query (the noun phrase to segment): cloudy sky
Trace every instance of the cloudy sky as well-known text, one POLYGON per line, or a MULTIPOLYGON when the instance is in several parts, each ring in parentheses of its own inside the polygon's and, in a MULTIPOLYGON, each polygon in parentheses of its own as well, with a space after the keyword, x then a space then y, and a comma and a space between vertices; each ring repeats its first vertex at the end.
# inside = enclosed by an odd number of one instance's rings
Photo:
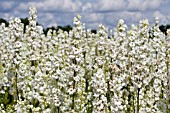
POLYGON ((29 17, 29 12, 28 14, 29 8, 30 6, 34 6, 37 8, 38 14, 38 22, 44 26, 45 27, 60 25, 73 25, 73 21, 74 15, 75 17, 78 12, 82 17, 82 22, 86 24, 86 28, 95 29, 97 29, 99 24, 102 24, 110 28, 112 28, 116 26, 119 19, 124 19, 125 23, 128 25, 134 24, 138 24, 140 19, 145 19, 147 18, 152 25, 155 21, 155 17, 159 17, 160 21, 160 24, 170 24, 170 0, 0 0, 0 18, 3 18, 7 20, 12 16, 22 18, 29 17))

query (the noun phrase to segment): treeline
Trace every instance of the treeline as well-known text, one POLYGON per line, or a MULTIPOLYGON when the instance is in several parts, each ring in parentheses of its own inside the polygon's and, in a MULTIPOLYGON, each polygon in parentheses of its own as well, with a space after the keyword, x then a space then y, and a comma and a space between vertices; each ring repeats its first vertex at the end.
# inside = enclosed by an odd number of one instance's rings
MULTIPOLYGON (((43 29, 45 35, 46 35, 49 29, 55 30, 58 31, 60 29, 64 31, 68 31, 72 30, 72 26, 68 25, 64 26, 54 26, 48 27, 43 29)), ((168 30, 166 29, 170 29, 170 25, 169 24, 167 25, 160 25, 159 28, 161 31, 162 32, 166 35, 167 35, 166 31, 168 30)), ((26 27, 29 23, 29 22, 28 18, 21 18, 21 23, 25 24, 24 25, 24 33, 25 31, 26 27)), ((7 27, 9 24, 9 22, 2 18, 0 18, 0 24, 2 23, 6 23, 5 24, 7 27)), ((98 31, 94 29, 90 31, 93 33, 96 33, 98 31)), ((42 24, 39 24, 37 21, 37 25, 40 25, 42 24)))
MULTIPOLYGON (((46 35, 49 29, 55 30, 58 31, 60 29, 64 31, 68 31, 67 32, 71 30, 72 30, 72 26, 71 25, 67 25, 65 26, 53 26, 45 28, 43 26, 44 29, 43 30, 45 35, 46 35)), ((19 18, 21 19, 21 23, 25 24, 24 25, 24 31, 25 33, 26 26, 29 25, 29 22, 28 18, 19 18)), ((5 23, 6 26, 10 25, 9 24, 9 22, 2 18, 0 18, 0 24, 3 23, 5 23)), ((96 33, 98 31, 95 30, 91 30, 92 33, 96 33)), ((42 25, 37 22, 37 25, 41 25, 42 27, 42 25)))
POLYGON ((170 25, 169 24, 167 25, 163 25, 159 26, 159 28, 161 31, 162 32, 167 35, 167 31, 166 33, 167 29, 170 29, 170 25))
MULTIPOLYGON (((55 30, 58 31, 60 29, 64 31, 68 31, 72 30, 72 27, 69 25, 65 25, 67 26, 59 26, 55 27, 55 26, 44 28, 43 26, 44 29, 43 30, 45 35, 46 35, 49 29, 55 30)), ((21 23, 25 24, 24 25, 24 31, 25 33, 26 26, 29 25, 29 21, 28 18, 19 18, 21 19, 21 23)), ((10 25, 9 24, 9 22, 4 19, 0 18, 0 24, 3 23, 5 23, 6 26, 10 25)), ((42 27, 42 25, 37 22, 37 25, 41 25, 42 27)))

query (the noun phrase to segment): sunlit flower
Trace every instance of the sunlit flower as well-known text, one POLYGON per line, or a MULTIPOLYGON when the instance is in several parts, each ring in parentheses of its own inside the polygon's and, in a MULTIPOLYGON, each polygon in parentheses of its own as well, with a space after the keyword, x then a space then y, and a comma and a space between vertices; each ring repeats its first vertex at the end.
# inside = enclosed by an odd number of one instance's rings
POLYGON ((77 15, 73 20, 74 28, 68 32, 61 30, 55 31, 49 30, 46 37, 43 33, 43 26, 37 26, 37 11, 35 7, 30 7, 29 25, 26 26, 26 30, 24 33, 24 26, 19 18, 10 18, 9 26, 6 27, 3 22, 0 26, 0 95, 4 98, 0 98, 0 111, 12 113, 15 112, 19 113, 36 112, 48 113, 53 112, 59 112, 68 113, 72 112, 89 113, 102 113, 113 112, 117 113, 132 112, 147 112, 152 113, 156 112, 160 113, 167 112, 166 109, 170 108, 169 101, 170 95, 168 87, 169 62, 170 44, 169 42, 170 30, 167 30, 167 37, 159 29, 159 22, 157 18, 154 27, 149 24, 148 20, 141 20, 138 26, 132 25, 129 29, 122 19, 118 21, 117 27, 109 33, 108 28, 100 24, 96 34, 85 28, 85 24, 81 23, 81 16, 77 15), (8 105, 9 100, 13 102, 8 105))

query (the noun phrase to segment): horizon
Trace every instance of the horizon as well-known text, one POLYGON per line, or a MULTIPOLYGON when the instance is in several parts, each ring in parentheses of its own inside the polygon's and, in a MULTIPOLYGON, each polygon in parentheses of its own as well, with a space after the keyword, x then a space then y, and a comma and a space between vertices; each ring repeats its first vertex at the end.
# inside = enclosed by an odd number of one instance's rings
POLYGON ((53 26, 64 26, 69 25, 73 26, 73 18, 77 15, 75 14, 80 14, 82 17, 82 23, 85 23, 87 29, 98 29, 98 25, 101 24, 111 29, 117 26, 118 20, 123 19, 128 26, 128 27, 133 24, 138 25, 140 20, 147 19, 148 19, 150 24, 155 24, 155 18, 158 17, 159 19, 159 25, 166 25, 170 23, 170 9, 168 6, 170 5, 170 1, 168 0, 143 0, 145 1, 139 0, 120 0, 116 2, 113 1, 115 0, 99 0, 97 3, 97 0, 50 0, 46 0, 42 2, 41 0, 34 1, 24 0, 19 0, 15 1, 11 0, 7 1, 5 0, 1 0, 0 9, 0 17, 8 21, 10 17, 28 18, 29 16, 29 7, 34 5, 37 9, 37 22, 41 24, 45 28, 53 26))

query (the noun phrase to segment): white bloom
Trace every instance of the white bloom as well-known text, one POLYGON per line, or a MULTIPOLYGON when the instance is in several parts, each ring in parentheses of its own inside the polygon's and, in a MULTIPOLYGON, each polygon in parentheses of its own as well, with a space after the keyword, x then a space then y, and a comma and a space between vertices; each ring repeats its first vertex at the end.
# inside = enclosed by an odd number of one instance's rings
POLYGON ((71 96, 73 93, 75 93, 76 89, 70 88, 69 87, 68 92, 71 96))
POLYGON ((167 35, 170 36, 170 29, 167 29, 167 35))

